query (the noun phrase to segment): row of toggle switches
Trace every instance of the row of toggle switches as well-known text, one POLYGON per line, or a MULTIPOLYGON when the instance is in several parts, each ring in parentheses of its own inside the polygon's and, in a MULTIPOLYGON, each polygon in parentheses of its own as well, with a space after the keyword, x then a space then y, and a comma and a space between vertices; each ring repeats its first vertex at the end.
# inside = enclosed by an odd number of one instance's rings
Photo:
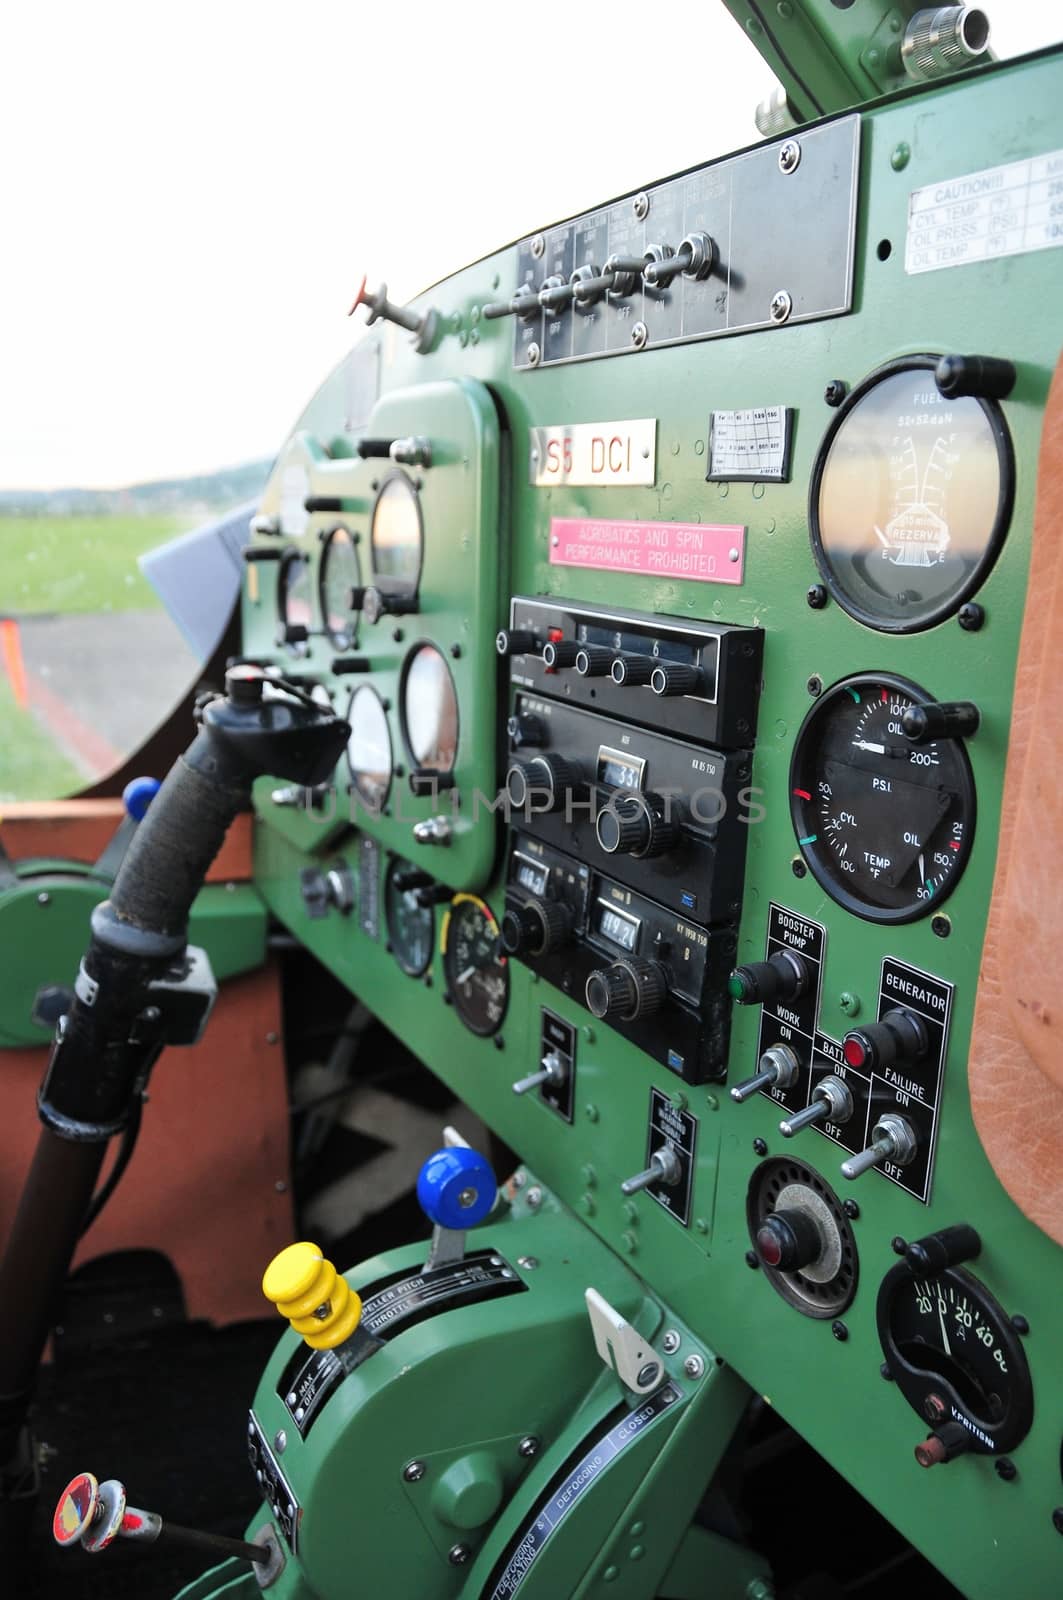
POLYGON ((715 241, 704 232, 694 232, 684 237, 677 249, 666 243, 653 244, 640 256, 612 255, 601 268, 591 263, 584 263, 573 272, 567 282, 559 275, 549 276, 537 289, 528 284, 507 302, 488 304, 483 309, 484 318, 493 319, 514 315, 529 323, 541 314, 561 311, 573 304, 577 310, 589 310, 603 299, 615 304, 624 301, 641 289, 654 293, 663 293, 677 276, 696 282, 708 277, 716 264, 718 255, 715 241))
MULTIPOLYGON (((921 1057, 929 1047, 925 1025, 915 1013, 899 1007, 886 1012, 880 1020, 848 1031, 842 1042, 843 1059, 856 1071, 874 1071, 921 1057)), ((730 994, 740 1004, 766 1003, 797 998, 807 987, 811 977, 805 960, 793 950, 782 950, 766 961, 738 967, 730 979, 730 994)), ((910 1122, 896 1113, 880 1115, 872 1129, 870 1145, 841 1164, 842 1175, 849 1180, 886 1161, 901 1167, 910 1164, 918 1151, 919 1140, 910 1122)), ((810 1125, 829 1122, 842 1127, 854 1114, 854 1100, 848 1084, 840 1074, 828 1073, 817 1082, 808 1105, 780 1122, 779 1131, 787 1139, 810 1125)), ((757 1074, 730 1089, 731 1099, 740 1104, 759 1092, 790 1088, 797 1082, 804 1063, 790 1045, 779 1043, 770 1047, 761 1055, 757 1074)))

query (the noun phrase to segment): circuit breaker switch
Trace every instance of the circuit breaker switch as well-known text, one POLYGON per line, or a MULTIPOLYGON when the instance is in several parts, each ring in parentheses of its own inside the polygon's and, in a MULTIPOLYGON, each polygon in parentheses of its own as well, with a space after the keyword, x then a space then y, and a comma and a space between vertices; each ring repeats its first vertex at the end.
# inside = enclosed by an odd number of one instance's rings
POLYGON ((834 1074, 828 1074, 816 1085, 810 1104, 779 1124, 780 1130, 784 1137, 790 1138, 803 1128, 817 1122, 828 1121, 838 1124, 848 1121, 853 1112, 854 1104, 851 1092, 843 1079, 834 1074))
POLYGON ((626 1196, 631 1196, 657 1183, 673 1186, 679 1183, 683 1175, 681 1163, 673 1150, 669 1146, 663 1145, 651 1155, 646 1169, 621 1183, 621 1192, 626 1196))
POLYGON ((811 1213, 801 1206, 771 1212, 760 1224, 755 1237, 756 1254, 764 1265, 785 1272, 795 1272, 819 1259, 823 1252, 823 1238, 811 1213))
POLYGON ((888 1162, 901 1166, 912 1162, 918 1147, 918 1140, 910 1123, 903 1117, 890 1113, 880 1117, 873 1128, 869 1147, 841 1164, 842 1175, 848 1179, 854 1179, 873 1167, 888 1162))
POLYGON ((543 1057, 541 1070, 527 1076, 513 1083, 512 1088, 515 1095, 523 1095, 538 1087, 546 1085, 558 1089, 563 1088, 567 1081, 569 1070, 568 1064, 558 1051, 548 1051, 543 1057))
POLYGON ((800 1059, 790 1045, 776 1044, 765 1050, 760 1058, 757 1075, 731 1088, 730 1096, 737 1103, 742 1103, 759 1091, 774 1088, 789 1088, 797 1079, 801 1065, 800 1059))

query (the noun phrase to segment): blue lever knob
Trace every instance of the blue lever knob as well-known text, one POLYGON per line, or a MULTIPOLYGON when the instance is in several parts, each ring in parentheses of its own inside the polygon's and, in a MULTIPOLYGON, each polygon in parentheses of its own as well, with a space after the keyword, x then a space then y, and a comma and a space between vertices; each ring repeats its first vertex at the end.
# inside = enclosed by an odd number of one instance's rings
POLYGON ((475 1226, 489 1214, 497 1195, 497 1180, 487 1159, 471 1148, 459 1146, 440 1150, 427 1159, 419 1172, 417 1182, 417 1199, 428 1218, 435 1226, 453 1230, 463 1230, 475 1226))
POLYGON ((148 808, 161 786, 160 780, 147 776, 132 779, 123 790, 122 797, 126 812, 132 820, 139 823, 146 813, 148 808))

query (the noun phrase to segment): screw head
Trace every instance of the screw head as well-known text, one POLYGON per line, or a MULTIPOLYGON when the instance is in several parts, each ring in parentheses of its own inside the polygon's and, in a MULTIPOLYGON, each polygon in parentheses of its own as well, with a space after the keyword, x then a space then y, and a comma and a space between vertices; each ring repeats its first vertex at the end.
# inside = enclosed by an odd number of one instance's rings
POLYGON ((879 1371, 881 1378, 885 1381, 890 1382, 894 1381, 893 1374, 888 1363, 884 1361, 880 1365, 879 1371))
POLYGON ((637 321, 632 327, 630 336, 631 344, 635 349, 640 350, 644 348, 648 340, 648 329, 645 323, 641 321, 637 321))
POLYGON ((774 294, 770 303, 769 312, 770 320, 777 325, 784 324, 789 318, 792 312, 793 304, 790 294, 784 290, 779 290, 774 294))
POLYGON ((948 916, 939 914, 932 917, 931 928, 933 933, 940 938, 948 938, 951 932, 951 921, 948 916))
POLYGON ((457 1566, 463 1565, 467 1563, 471 1554, 469 1546, 460 1543, 454 1545, 448 1553, 448 1559, 451 1564, 457 1566))
POLYGON ((530 1271, 535 1270, 539 1267, 540 1263, 538 1258, 532 1255, 522 1255, 517 1258, 517 1263, 522 1269, 530 1271))
POLYGON ((1016 1314, 1011 1317, 1011 1323, 1016 1332, 1024 1336, 1029 1333, 1029 1323, 1027 1318, 1021 1314, 1016 1314))
POLYGON ((644 1365, 637 1374, 636 1381, 640 1389, 647 1388, 658 1380, 661 1371, 660 1364, 655 1360, 644 1365))
POLYGON ((948 1408, 943 1398, 935 1393, 931 1393, 926 1396, 923 1408, 926 1419, 933 1424, 940 1423, 948 1415, 948 1408))
POLYGON ((841 405, 847 393, 848 386, 844 380, 838 378, 829 380, 825 387, 824 394, 824 402, 831 407, 837 407, 841 405))
POLYGON ((982 606, 973 602, 968 602, 962 606, 957 614, 957 619, 961 628, 965 631, 976 632, 980 630, 984 624, 986 613, 982 606))
POLYGON ((529 1209, 534 1210, 538 1208, 542 1203, 543 1195, 542 1188, 538 1185, 533 1185, 528 1189, 526 1199, 529 1209))
POLYGON ((752 1270, 757 1270, 760 1266, 760 1261, 754 1250, 749 1250, 745 1252, 745 1261, 748 1267, 752 1270))
POLYGON ((1052 1513, 1052 1522, 1054 1527, 1058 1533, 1063 1534, 1063 1507, 1056 1507, 1052 1513))
POLYGON ((545 239, 542 234, 538 234, 531 240, 531 253, 535 259, 540 259, 543 255, 545 251, 545 239))
POLYGON ((425 1476, 426 1466, 422 1460, 413 1460, 407 1464, 403 1470, 403 1479, 408 1483, 414 1483, 419 1481, 425 1476))
POLYGON ((673 1354, 679 1349, 681 1341, 679 1333, 675 1330, 670 1329, 665 1332, 662 1339, 662 1348, 665 1354, 673 1354))
POLYGON ((791 869, 793 874, 796 878, 800 879, 807 875, 807 868, 805 862, 799 857, 794 857, 791 862, 791 869))
POLYGON ((691 1379, 698 1379, 704 1374, 705 1366, 704 1360, 699 1354, 693 1353, 684 1359, 683 1370, 686 1376, 691 1379))
POLYGON ((758 1137, 753 1140, 752 1148, 755 1154, 759 1156, 767 1156, 768 1148, 766 1141, 762 1137, 758 1137))
POLYGON ((526 1435, 518 1443, 518 1453, 522 1458, 531 1459, 537 1455, 541 1447, 541 1442, 537 1436, 526 1435))
POLYGON ((639 220, 645 220, 650 210, 650 203, 648 195, 644 192, 640 191, 634 198, 632 206, 635 217, 639 220))
POLYGON ((811 697, 816 698, 822 694, 823 688, 822 678, 818 675, 811 675, 806 682, 806 690, 811 697))
POLYGON ((837 1341, 842 1342, 848 1341, 849 1333, 846 1324, 840 1320, 835 1320, 831 1326, 832 1335, 837 1341))
POLYGON ((1006 1457, 999 1457, 994 1464, 996 1473, 1000 1479, 1006 1482, 1014 1481, 1018 1474, 1018 1470, 1012 1460, 1006 1457))
POLYGON ((38 905, 45 907, 49 905, 51 901, 50 893, 43 891, 37 894, 37 901, 38 905))
POLYGON ((534 368, 540 364, 541 356, 541 352, 540 347, 537 342, 531 342, 527 349, 527 358, 529 366, 534 368))
POLYGON ((822 609, 827 605, 829 596, 825 586, 821 584, 813 584, 806 590, 806 601, 809 607, 815 610, 822 609))
POLYGON ((848 1197, 843 1203, 843 1209, 847 1217, 852 1220, 858 1219, 860 1215, 860 1208, 858 1202, 848 1197))
POLYGON ((778 154, 778 163, 780 171, 785 175, 789 175, 796 171, 801 159, 801 147, 798 141, 792 139, 786 141, 780 148, 778 154))
POLYGON ((276 1454, 283 1454, 287 1446, 287 1435, 284 1429, 278 1429, 274 1437, 273 1444, 276 1454))

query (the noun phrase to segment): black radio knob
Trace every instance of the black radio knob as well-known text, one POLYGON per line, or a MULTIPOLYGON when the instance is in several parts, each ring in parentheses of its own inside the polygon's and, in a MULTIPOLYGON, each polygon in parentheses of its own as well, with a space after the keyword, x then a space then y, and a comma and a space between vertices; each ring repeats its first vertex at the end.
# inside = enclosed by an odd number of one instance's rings
POLYGON ((794 1272, 815 1261, 823 1252, 823 1239, 811 1213, 799 1207, 794 1207, 771 1212, 758 1226, 755 1238, 757 1256, 765 1266, 785 1272, 794 1272))
POLYGON ((622 686, 635 686, 648 684, 657 664, 655 658, 636 655, 616 656, 611 663, 610 675, 615 683, 622 686))
POLYGON ((595 827, 599 845, 607 854, 629 854, 637 858, 653 857, 675 847, 681 837, 678 822, 667 814, 665 804, 654 796, 614 795, 597 815, 595 827))
POLYGON ((613 651, 599 646, 584 646, 577 653, 574 664, 577 673, 585 677, 605 676, 609 671, 613 660, 613 651))
POLYGON ((501 629, 496 636, 496 652, 503 657, 526 653, 538 655, 542 648, 542 638, 531 630, 501 629))
POLYGON ((551 754, 542 754, 526 760, 515 759, 509 765, 506 776, 506 792, 513 809, 522 811, 526 808, 533 812, 546 813, 560 809, 569 795, 579 787, 581 782, 579 770, 574 764, 561 757, 551 754))
POLYGON ((603 1019, 633 1020, 638 1017, 651 1015, 660 1009, 668 993, 667 970, 658 962, 629 959, 614 961, 608 968, 593 970, 586 982, 585 997, 588 1008, 596 1016, 603 1019))
POLYGON ((808 985, 809 969, 802 957, 789 950, 780 950, 766 961, 746 964, 735 969, 730 976, 728 984, 729 994, 740 1004, 767 1004, 779 999, 788 1000, 798 997, 808 985))
POLYGON ((509 908, 504 914, 500 928, 502 946, 508 955, 517 956, 526 954, 541 955, 568 942, 572 932, 573 922, 572 914, 566 907, 555 902, 533 899, 522 906, 509 908))
POLYGON ((693 694, 701 687, 701 673, 699 668, 682 663, 657 664, 652 673, 650 679, 650 686, 654 693, 662 697, 693 694))
POLYGON ((542 659, 546 667, 550 670, 570 667, 574 665, 582 647, 571 641, 563 640, 549 641, 544 645, 542 652, 542 659))
POLYGON ((848 1065, 857 1070, 875 1071, 899 1061, 915 1060, 926 1052, 928 1041, 925 1025, 917 1015, 902 1008, 896 1008, 886 1013, 881 1021, 848 1031, 843 1038, 843 1056, 848 1065))
POLYGON ((514 748, 539 747, 547 743, 547 734, 544 719, 528 712, 511 715, 507 721, 507 733, 514 748))

